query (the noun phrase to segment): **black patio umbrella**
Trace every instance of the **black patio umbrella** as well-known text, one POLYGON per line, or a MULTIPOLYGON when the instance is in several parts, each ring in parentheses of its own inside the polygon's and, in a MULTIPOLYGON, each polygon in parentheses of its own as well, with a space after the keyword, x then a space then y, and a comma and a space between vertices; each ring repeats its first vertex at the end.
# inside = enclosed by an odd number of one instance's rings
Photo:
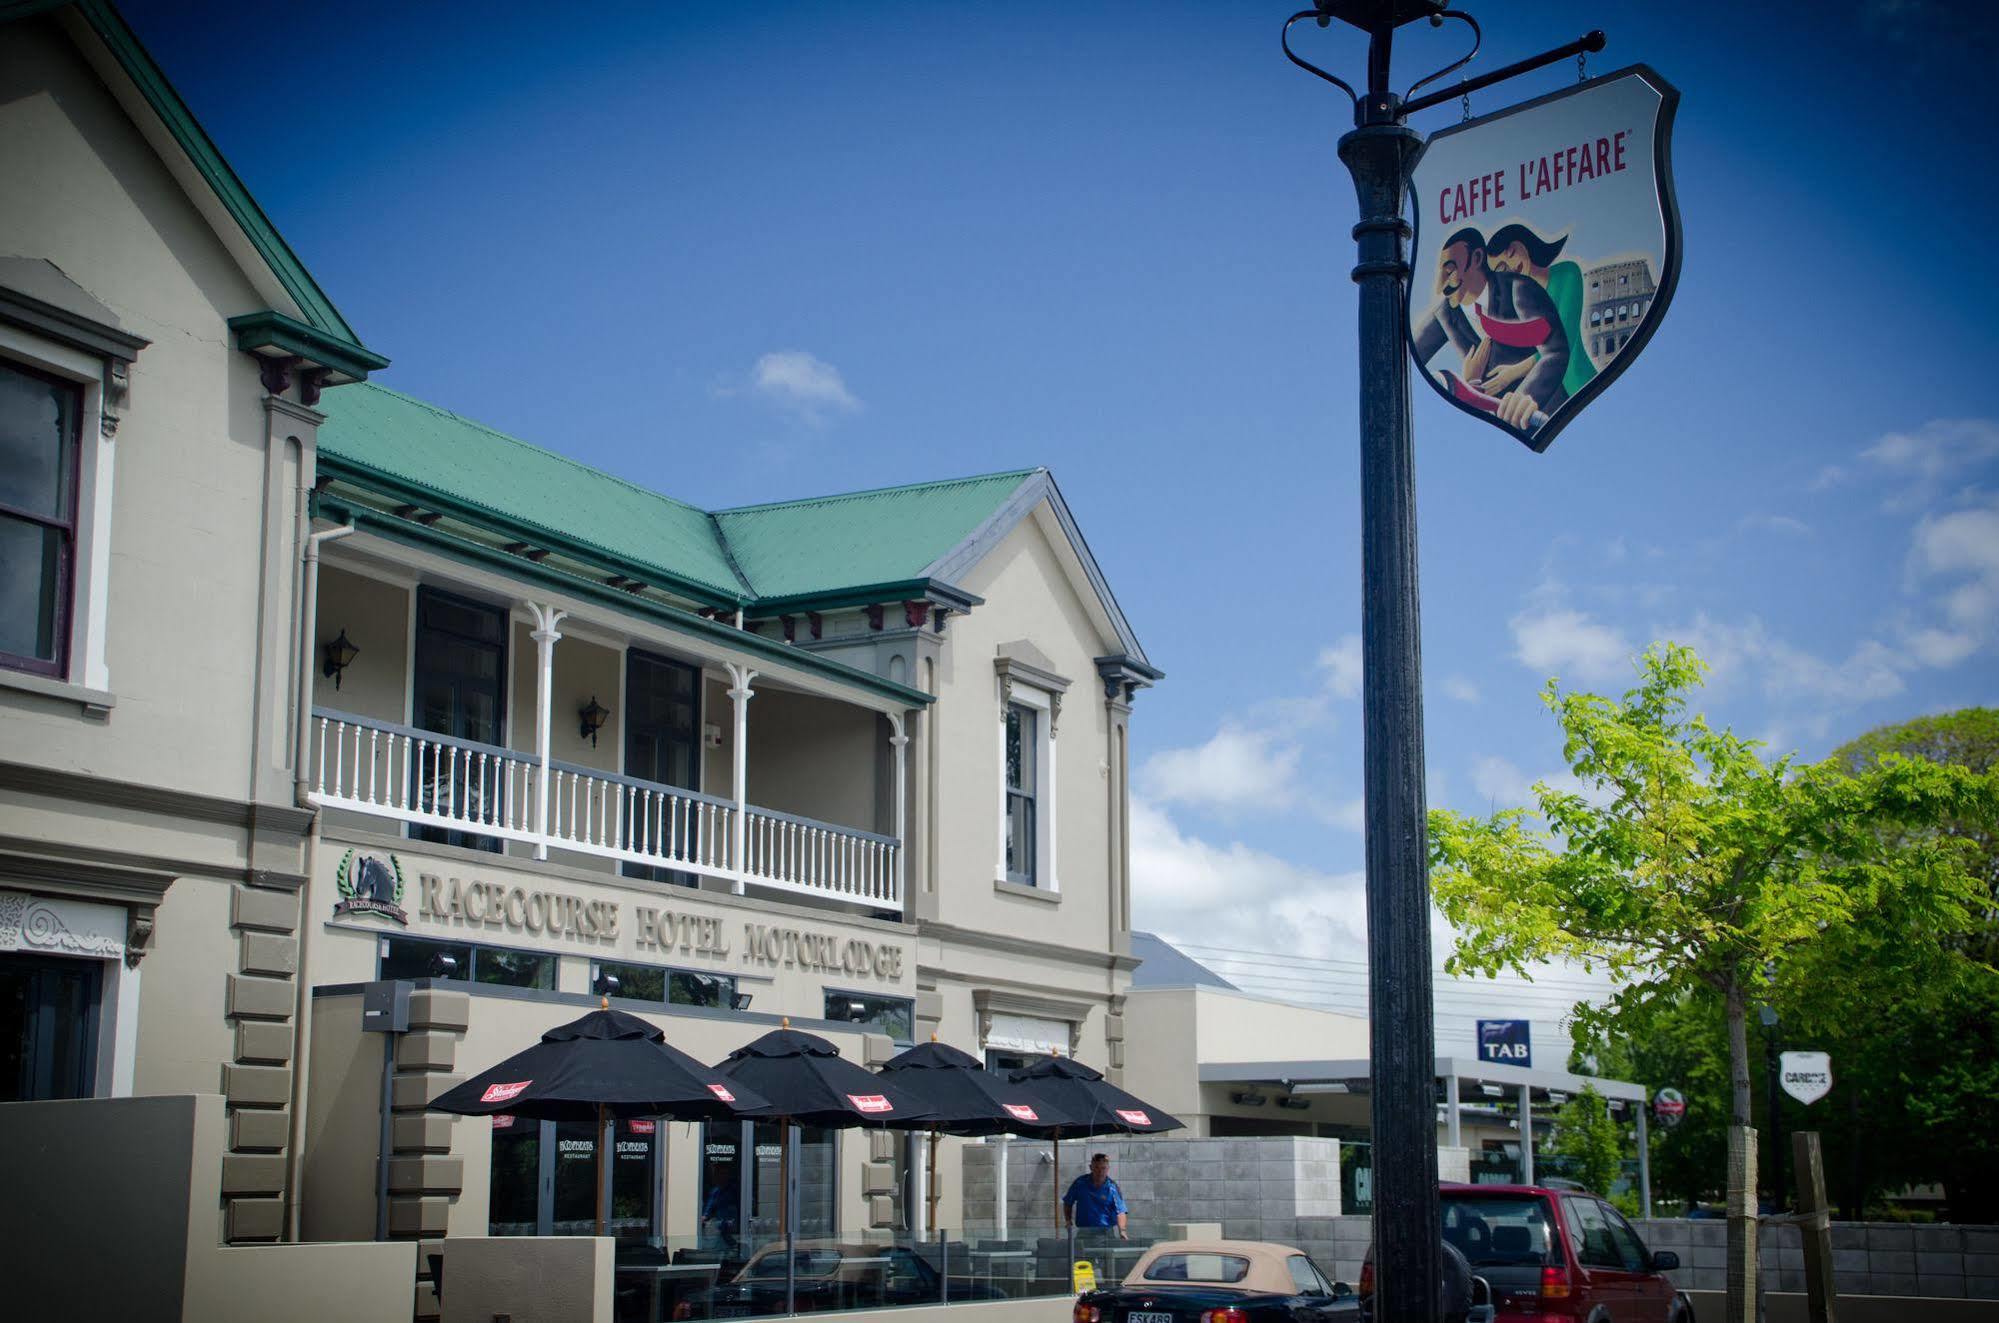
POLYGON ((602 1234, 602 1205, 607 1170, 604 1135, 606 1118, 663 1116, 683 1120, 715 1120, 767 1114, 767 1102, 754 1089, 739 1085, 664 1042, 663 1031, 642 1018, 605 1007, 544 1033, 539 1043, 442 1093, 428 1109, 462 1115, 509 1114, 539 1120, 595 1122, 597 1129, 597 1234, 602 1234))
POLYGON ((795 1123, 831 1128, 870 1126, 901 1129, 921 1128, 934 1114, 909 1092, 840 1057, 838 1048, 827 1039, 790 1029, 786 1020, 783 1026, 732 1052, 716 1072, 767 1101, 761 1115, 781 1122, 779 1207, 780 1228, 789 1231, 788 1183, 790 1158, 789 1129, 795 1123))
POLYGON ((1038 1138, 1056 1135, 1065 1121, 1077 1120, 1025 1086, 986 1069, 975 1057, 935 1039, 931 1041, 909 1048, 878 1068, 877 1074, 890 1077, 897 1086, 923 1100, 935 1113, 928 1124, 930 1153, 926 1197, 934 1221, 938 1138, 942 1134, 973 1136, 1016 1134, 1038 1138))
POLYGON ((1011 1072, 1010 1078, 1073 1119, 1069 1124, 1059 1125, 1053 1139, 1055 1219, 1059 1227, 1061 1196, 1059 1145, 1064 1135, 1087 1136, 1111 1133, 1128 1134, 1152 1134, 1185 1128, 1179 1120, 1108 1082, 1099 1072, 1071 1058, 1056 1055, 1011 1072))

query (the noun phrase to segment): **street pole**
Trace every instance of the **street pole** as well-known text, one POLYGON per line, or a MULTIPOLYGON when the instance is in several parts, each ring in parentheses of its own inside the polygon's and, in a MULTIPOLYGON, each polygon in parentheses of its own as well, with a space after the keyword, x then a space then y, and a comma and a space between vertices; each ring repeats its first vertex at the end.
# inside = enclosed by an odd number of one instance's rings
MULTIPOLYGON (((1434 1037, 1416 518, 1409 372, 1405 345, 1409 226, 1403 215, 1404 196, 1424 139, 1406 126, 1407 114, 1604 45, 1602 32, 1408 102, 1390 89, 1394 31, 1419 19, 1476 23, 1437 0, 1315 0, 1315 8, 1295 14, 1286 22, 1285 57, 1353 98, 1355 128, 1339 140, 1338 150, 1353 179, 1361 217, 1351 232, 1357 243, 1360 449, 1361 453, 1365 855, 1367 880, 1375 1292, 1371 1317, 1381 1323, 1435 1323, 1439 1316, 1441 1253, 1434 1088, 1434 1037), (1296 55, 1287 42, 1290 25, 1310 18, 1323 28, 1336 18, 1369 36, 1366 93, 1296 55)), ((1464 66, 1469 55, 1415 85, 1419 86, 1464 66)), ((1531 1113, 1522 1113, 1523 1143, 1531 1145, 1531 1113)))
POLYGON ((1394 29, 1381 25, 1370 31, 1368 89, 1356 106, 1356 126, 1337 146, 1353 178, 1361 216, 1353 230, 1359 257, 1351 275, 1359 288, 1359 399, 1361 453, 1365 842, 1370 1002, 1371 1122, 1375 1156, 1374 1236, 1376 1277, 1374 1318, 1390 1323, 1434 1323, 1439 1314, 1439 1216, 1434 1101, 1435 1064, 1416 516, 1409 371, 1405 341, 1408 224, 1403 217, 1403 196, 1423 139, 1404 124, 1400 100, 1387 86, 1394 29))

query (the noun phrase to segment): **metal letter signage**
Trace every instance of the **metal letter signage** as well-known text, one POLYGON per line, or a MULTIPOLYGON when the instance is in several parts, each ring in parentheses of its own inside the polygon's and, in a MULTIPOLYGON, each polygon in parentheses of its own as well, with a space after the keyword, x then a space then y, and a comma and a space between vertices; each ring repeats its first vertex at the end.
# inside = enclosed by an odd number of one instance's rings
POLYGON ((1789 1094, 1802 1103, 1809 1105, 1824 1097, 1833 1086, 1829 1055, 1823 1052, 1809 1051, 1784 1051, 1780 1055, 1781 1087, 1789 1094))
POLYGON ((1481 1020, 1477 1022, 1479 1060, 1486 1062, 1532 1067, 1530 1022, 1526 1020, 1481 1020))
POLYGON ((1410 347, 1422 376, 1456 407, 1503 428, 1537 452, 1631 363, 1653 333, 1673 294, 1680 268, 1680 225, 1670 176, 1669 139, 1679 93, 1647 67, 1637 65, 1454 127, 1431 136, 1410 178, 1416 225, 1408 302, 1410 347))

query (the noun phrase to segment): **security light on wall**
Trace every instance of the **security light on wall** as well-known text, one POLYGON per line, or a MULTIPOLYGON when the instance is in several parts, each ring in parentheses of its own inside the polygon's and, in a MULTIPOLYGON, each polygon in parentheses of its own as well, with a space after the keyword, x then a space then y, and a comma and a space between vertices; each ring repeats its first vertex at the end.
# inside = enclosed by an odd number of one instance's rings
POLYGON ((342 673, 357 657, 360 649, 350 641, 343 627, 335 639, 323 645, 323 674, 334 679, 336 691, 340 689, 342 673))
POLYGON ((1309 1099, 1295 1096, 1283 1096, 1276 1100, 1279 1107, 1292 1110, 1307 1110, 1311 1106, 1309 1099))
POLYGON ((589 703, 578 711, 581 735, 590 739, 592 746, 596 746, 598 733, 604 726, 610 714, 610 710, 601 706, 594 693, 589 703))
POLYGON ((1489 1083, 1482 1083, 1478 1086, 1484 1095, 1492 1097, 1501 1097, 1504 1093, 1503 1087, 1497 1084, 1489 1083))
POLYGON ((600 973, 595 982, 595 991, 601 996, 610 996, 617 995, 620 987, 620 981, 617 976, 607 973, 600 973))
POLYGON ((1567 1101, 1568 1095, 1564 1092, 1557 1090, 1549 1090, 1547 1093, 1547 1099, 1552 1104, 1562 1104, 1567 1101))
POLYGON ((752 994, 738 992, 732 998, 732 1008, 739 1011, 749 1009, 752 1002, 752 994))
POLYGON ((1230 1096, 1231 1102, 1237 1105, 1247 1107, 1259 1107, 1264 1105, 1268 1100, 1266 1096, 1260 1092, 1233 1092, 1230 1096))

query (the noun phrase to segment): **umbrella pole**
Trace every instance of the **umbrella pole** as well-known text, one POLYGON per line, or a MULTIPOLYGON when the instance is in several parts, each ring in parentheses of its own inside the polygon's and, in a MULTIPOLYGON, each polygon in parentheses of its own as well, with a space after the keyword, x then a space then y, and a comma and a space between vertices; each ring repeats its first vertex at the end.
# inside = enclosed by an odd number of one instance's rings
POLYGON ((607 1173, 607 1146, 605 1136, 605 1104, 599 1103, 597 1107, 595 1225, 595 1235, 601 1237, 604 1233, 604 1207, 607 1173))
POLYGON ((1051 1189, 1052 1207, 1055 1233, 1059 1234, 1062 1227, 1060 1169, 1060 1135, 1058 1129, 1051 1138, 1052 1161, 1053 1163, 1051 1189))
POLYGON ((789 1242, 791 1230, 789 1200, 790 1152, 791 1122, 787 1119, 780 1122, 780 1175, 779 1198, 779 1234, 789 1242))
POLYGON ((938 1162, 940 1134, 934 1127, 929 1134, 929 1159, 926 1172, 926 1204, 927 1208, 926 1227, 933 1233, 938 1232, 937 1213, 939 1197, 937 1167, 938 1162))

